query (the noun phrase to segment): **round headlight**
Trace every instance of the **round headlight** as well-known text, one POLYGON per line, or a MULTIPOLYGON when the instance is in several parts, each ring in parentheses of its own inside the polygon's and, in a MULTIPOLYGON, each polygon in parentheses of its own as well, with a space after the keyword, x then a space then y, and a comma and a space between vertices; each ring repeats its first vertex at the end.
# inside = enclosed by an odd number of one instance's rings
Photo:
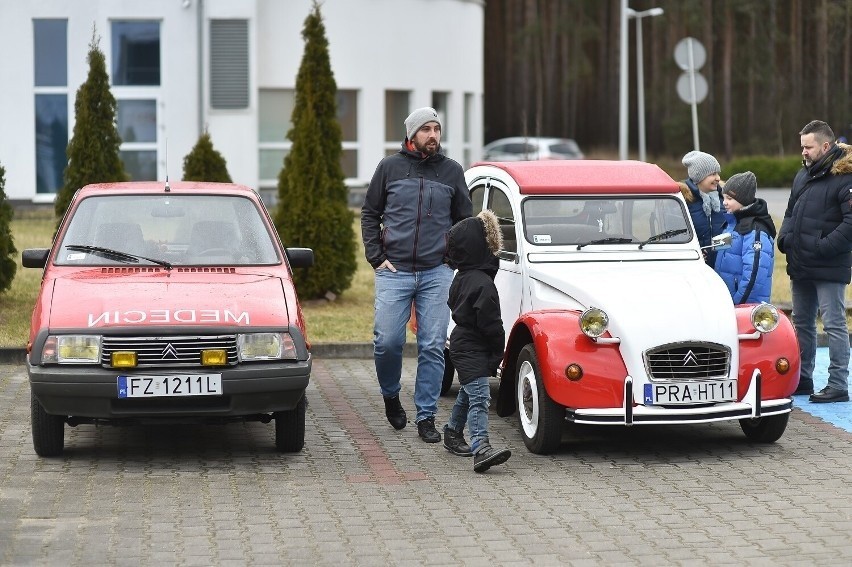
POLYGON ((772 304, 762 303, 754 308, 751 313, 751 320, 754 327, 759 333, 767 333, 773 331, 778 325, 780 320, 778 311, 772 304))
POLYGON ((608 327, 609 321, 608 315, 602 310, 594 307, 592 307, 583 312, 579 320, 581 331, 587 336, 594 339, 599 337, 605 333, 608 327))

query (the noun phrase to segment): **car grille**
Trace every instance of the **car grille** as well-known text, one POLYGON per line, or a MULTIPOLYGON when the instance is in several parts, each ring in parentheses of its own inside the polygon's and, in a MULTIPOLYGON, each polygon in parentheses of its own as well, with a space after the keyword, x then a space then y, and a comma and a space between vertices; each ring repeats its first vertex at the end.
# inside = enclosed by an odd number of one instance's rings
POLYGON ((650 379, 660 381, 672 381, 695 380, 724 377, 729 374, 730 364, 730 349, 722 345, 711 343, 679 343, 648 350, 644 355, 646 368, 650 379))
POLYGON ((161 337, 103 337, 101 359, 102 367, 111 368, 111 353, 118 351, 129 351, 137 353, 137 368, 174 367, 199 367, 201 363, 201 352, 207 349, 225 350, 227 354, 228 365, 236 365, 238 361, 236 339, 236 335, 219 335, 215 336, 183 336, 161 337))

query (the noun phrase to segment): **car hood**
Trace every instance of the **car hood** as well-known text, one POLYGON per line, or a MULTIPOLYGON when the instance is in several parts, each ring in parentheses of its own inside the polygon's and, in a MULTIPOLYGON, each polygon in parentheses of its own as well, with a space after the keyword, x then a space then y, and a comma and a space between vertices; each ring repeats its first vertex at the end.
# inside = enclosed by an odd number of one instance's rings
POLYGON ((587 264, 577 263, 568 264, 560 263, 531 265, 529 272, 534 286, 532 309, 563 308, 584 309, 590 307, 602 308, 609 315, 611 335, 624 339, 622 348, 645 350, 654 346, 687 340, 715 342, 728 345, 737 344, 737 324, 731 296, 721 278, 702 261, 660 261, 656 262, 614 262, 587 264))
POLYGON ((84 329, 120 327, 166 326, 170 327, 193 326, 233 327, 284 326, 290 324, 281 280, 276 276, 264 274, 214 273, 175 273, 161 272, 123 275, 107 274, 102 270, 86 270, 55 279, 51 305, 49 326, 53 329, 63 328, 84 329))

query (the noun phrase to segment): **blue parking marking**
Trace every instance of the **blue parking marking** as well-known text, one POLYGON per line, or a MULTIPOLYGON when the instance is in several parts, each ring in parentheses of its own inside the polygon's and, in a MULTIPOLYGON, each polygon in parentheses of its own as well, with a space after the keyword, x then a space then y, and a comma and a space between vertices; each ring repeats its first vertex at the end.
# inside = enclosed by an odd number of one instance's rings
MULTIPOLYGON (((799 409, 847 431, 852 432, 852 402, 816 403, 809 402, 808 396, 794 396, 794 405, 799 409)), ((818 391, 827 386, 829 357, 827 347, 819 347, 817 351, 813 376, 814 391, 818 391)))

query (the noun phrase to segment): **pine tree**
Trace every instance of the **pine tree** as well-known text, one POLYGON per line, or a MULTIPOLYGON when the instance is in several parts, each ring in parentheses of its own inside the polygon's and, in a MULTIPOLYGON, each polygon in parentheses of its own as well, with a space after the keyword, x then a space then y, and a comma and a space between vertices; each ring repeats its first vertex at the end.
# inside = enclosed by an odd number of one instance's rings
POLYGON ((66 149, 68 161, 64 174, 64 184, 56 197, 55 210, 57 216, 60 220, 67 209, 74 194, 80 188, 91 183, 123 181, 128 179, 119 152, 121 141, 116 124, 116 102, 109 88, 109 79, 106 68, 104 55, 98 47, 99 40, 94 29, 88 55, 89 71, 87 79, 77 91, 75 102, 75 123, 72 138, 66 149))
POLYGON ((4 291, 9 289, 11 285, 15 275, 17 267, 17 261, 12 257, 18 252, 15 248, 11 231, 11 221, 13 217, 13 210, 7 199, 5 192, 5 169, 0 165, 0 292, 4 291))
POLYGON ((306 44, 296 81, 295 105, 292 115, 293 126, 286 136, 292 141, 292 149, 286 157, 278 179, 278 204, 274 222, 285 246, 308 247, 314 250, 315 266, 299 270, 293 275, 300 295, 310 298, 324 297, 329 293, 338 294, 349 288, 355 271, 355 235, 352 227, 353 216, 347 205, 347 190, 341 165, 342 147, 342 133, 337 117, 336 96, 337 88, 331 67, 325 30, 319 6, 314 0, 312 10, 305 21, 302 36, 306 44))
POLYGON ((231 183, 232 181, 227 169, 226 160, 213 146, 209 133, 205 131, 200 137, 190 153, 185 156, 183 164, 183 181, 202 181, 231 183))

